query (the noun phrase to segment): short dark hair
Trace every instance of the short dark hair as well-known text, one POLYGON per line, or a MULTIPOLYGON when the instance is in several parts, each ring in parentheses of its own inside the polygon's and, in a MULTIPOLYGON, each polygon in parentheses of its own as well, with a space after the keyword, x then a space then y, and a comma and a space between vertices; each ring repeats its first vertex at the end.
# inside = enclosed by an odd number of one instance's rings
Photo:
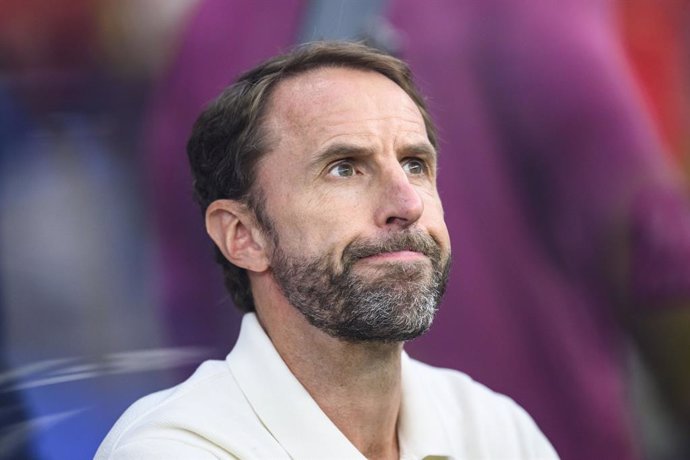
MULTIPOLYGON (((414 84, 409 67, 400 59, 360 43, 336 41, 321 41, 300 45, 289 52, 272 58, 243 74, 203 111, 194 125, 187 147, 187 151, 194 182, 194 196, 204 214, 211 202, 220 199, 230 199, 243 202, 254 212, 260 225, 265 226, 266 222, 262 215, 261 192, 254 187, 257 161, 268 151, 268 139, 263 127, 266 108, 273 91, 279 82, 314 69, 326 67, 344 67, 378 72, 393 81, 407 93, 418 107, 423 117, 430 143, 437 149, 437 135, 424 101, 414 84)), ((244 311, 254 311, 254 303, 246 270, 231 264, 216 247, 216 260, 223 267, 225 284, 236 306, 244 311)))

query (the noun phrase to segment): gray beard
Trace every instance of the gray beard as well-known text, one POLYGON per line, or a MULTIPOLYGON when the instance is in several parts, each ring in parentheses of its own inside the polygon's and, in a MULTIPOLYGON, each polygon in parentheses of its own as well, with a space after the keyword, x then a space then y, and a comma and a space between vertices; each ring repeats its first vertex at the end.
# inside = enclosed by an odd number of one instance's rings
POLYGON ((276 237, 271 263, 274 277, 290 304, 303 314, 311 324, 334 337, 353 342, 375 341, 384 342, 397 342, 410 340, 424 334, 431 325, 447 283, 450 261, 450 256, 443 258, 438 243, 427 234, 417 231, 404 231, 389 235, 385 240, 371 241, 354 241, 343 250, 342 269, 338 272, 334 267, 330 253, 313 259, 284 253, 276 237), (391 251, 412 250, 425 254, 431 262, 431 268, 427 261, 380 263, 366 279, 353 273, 353 266, 360 258, 391 251))

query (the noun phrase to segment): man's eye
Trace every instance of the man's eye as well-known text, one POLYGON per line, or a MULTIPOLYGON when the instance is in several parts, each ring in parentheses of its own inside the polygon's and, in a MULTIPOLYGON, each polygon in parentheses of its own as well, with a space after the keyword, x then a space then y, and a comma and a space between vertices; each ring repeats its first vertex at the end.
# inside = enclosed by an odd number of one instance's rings
POLYGON ((404 161, 402 165, 403 169, 409 174, 414 175, 420 175, 426 173, 426 167, 425 163, 421 160, 412 158, 404 161))
POLYGON ((354 166, 348 162, 342 162, 333 166, 329 169, 328 174, 333 176, 340 177, 350 177, 355 175, 356 173, 354 166))

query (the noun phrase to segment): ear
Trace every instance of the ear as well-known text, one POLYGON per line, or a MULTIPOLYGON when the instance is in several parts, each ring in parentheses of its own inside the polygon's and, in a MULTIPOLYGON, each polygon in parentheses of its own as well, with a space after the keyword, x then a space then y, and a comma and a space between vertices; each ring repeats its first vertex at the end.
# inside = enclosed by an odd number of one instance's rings
POLYGON ((243 204, 234 200, 223 199, 212 202, 206 210, 205 221, 207 232, 226 259, 235 265, 250 271, 262 272, 268 269, 269 265, 266 253, 266 242, 256 222, 252 212, 243 204))

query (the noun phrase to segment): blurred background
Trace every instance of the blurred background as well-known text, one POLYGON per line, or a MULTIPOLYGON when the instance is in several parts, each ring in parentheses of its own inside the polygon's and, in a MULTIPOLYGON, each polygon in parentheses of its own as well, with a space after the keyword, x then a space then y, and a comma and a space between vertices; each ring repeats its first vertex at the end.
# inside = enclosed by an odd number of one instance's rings
POLYGON ((299 42, 325 38, 360 39, 408 60, 441 131, 440 188, 454 249, 450 286, 432 332, 407 346, 410 354, 433 364, 460 369, 493 389, 509 395, 528 410, 564 459, 690 459, 690 207, 687 180, 690 169, 690 0, 69 0, 0 0, 0 459, 88 459, 122 411, 137 398, 181 381, 204 359, 224 357, 234 344, 241 320, 224 291, 192 192, 184 147, 192 124, 201 109, 242 71, 299 42))

